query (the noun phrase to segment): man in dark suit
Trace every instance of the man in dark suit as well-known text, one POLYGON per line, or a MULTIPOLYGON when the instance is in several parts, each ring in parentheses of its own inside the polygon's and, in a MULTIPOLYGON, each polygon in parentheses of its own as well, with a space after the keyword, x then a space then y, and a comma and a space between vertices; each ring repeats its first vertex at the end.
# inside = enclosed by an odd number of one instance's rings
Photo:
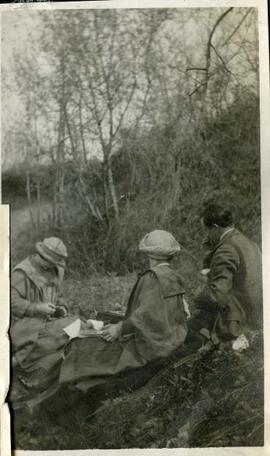
POLYGON ((208 243, 211 248, 204 263, 207 273, 207 282, 202 291, 194 298, 200 313, 191 326, 203 327, 208 329, 211 335, 215 336, 217 340, 224 339, 234 339, 243 334, 249 329, 259 329, 262 325, 262 264, 261 253, 257 245, 234 227, 232 215, 230 211, 216 204, 210 204, 205 207, 201 215, 203 223, 208 233, 208 243))

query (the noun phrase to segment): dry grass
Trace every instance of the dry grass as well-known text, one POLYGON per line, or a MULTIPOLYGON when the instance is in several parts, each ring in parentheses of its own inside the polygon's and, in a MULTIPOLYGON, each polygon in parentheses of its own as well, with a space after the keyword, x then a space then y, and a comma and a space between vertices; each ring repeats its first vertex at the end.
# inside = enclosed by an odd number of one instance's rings
POLYGON ((64 293, 67 300, 71 305, 73 309, 78 309, 78 306, 85 317, 89 317, 94 310, 95 309, 99 311, 116 311, 124 312, 130 292, 136 280, 136 274, 134 273, 124 276, 117 276, 114 274, 106 275, 93 275, 88 278, 81 279, 67 278, 65 282, 64 293))

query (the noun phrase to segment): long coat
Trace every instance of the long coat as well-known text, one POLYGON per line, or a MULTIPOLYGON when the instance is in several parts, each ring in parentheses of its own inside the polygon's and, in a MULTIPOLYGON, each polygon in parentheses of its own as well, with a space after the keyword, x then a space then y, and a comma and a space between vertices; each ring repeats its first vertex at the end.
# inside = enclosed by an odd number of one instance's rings
POLYGON ((205 267, 209 267, 208 282, 204 289, 196 298, 197 305, 203 310, 208 309, 210 315, 217 315, 214 326, 216 333, 225 336, 236 337, 247 328, 261 327, 262 321, 262 264, 261 253, 257 245, 237 230, 235 229, 225 235, 216 246, 208 257, 208 265, 204 264, 205 267))
POLYGON ((39 303, 50 302, 54 304, 64 306, 61 297, 62 274, 59 274, 58 269, 54 269, 50 272, 41 269, 35 259, 35 255, 27 258, 15 267, 12 273, 11 284, 11 327, 10 332, 12 347, 12 351, 17 365, 23 373, 29 373, 41 369, 48 372, 62 359, 62 350, 64 346, 68 341, 68 338, 62 329, 74 320, 77 317, 71 316, 63 318, 54 318, 49 320, 44 316, 35 316, 35 306, 39 303))
POLYGON ((180 280, 173 270, 164 264, 146 271, 140 276, 131 293, 122 327, 122 338, 113 342, 107 342, 100 338, 75 339, 71 341, 61 368, 60 383, 87 381, 87 387, 103 383, 114 375, 119 373, 129 368, 135 368, 145 365, 148 361, 167 356, 184 342, 187 333, 187 329, 182 298, 184 293, 180 280))

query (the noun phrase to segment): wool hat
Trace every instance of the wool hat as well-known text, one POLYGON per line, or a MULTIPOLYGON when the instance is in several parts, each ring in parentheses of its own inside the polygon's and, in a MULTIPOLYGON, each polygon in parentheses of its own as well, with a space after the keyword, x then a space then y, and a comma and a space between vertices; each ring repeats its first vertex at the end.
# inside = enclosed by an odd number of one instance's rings
POLYGON ((65 267, 65 261, 68 255, 66 247, 61 239, 55 237, 51 237, 43 240, 44 241, 36 243, 36 249, 40 256, 50 262, 56 265, 56 266, 60 266, 65 267))
POLYGON ((181 250, 180 246, 172 234, 166 231, 162 230, 154 230, 144 236, 139 245, 139 250, 147 254, 150 258, 158 260, 164 260, 168 259, 173 256, 181 250))

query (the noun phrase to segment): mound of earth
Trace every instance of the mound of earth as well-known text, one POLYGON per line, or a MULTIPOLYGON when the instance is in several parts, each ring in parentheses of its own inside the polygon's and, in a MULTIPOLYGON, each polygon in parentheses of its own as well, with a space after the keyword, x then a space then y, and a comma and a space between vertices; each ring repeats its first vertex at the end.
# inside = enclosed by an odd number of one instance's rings
POLYGON ((249 348, 241 353, 233 351, 230 345, 221 348, 213 347, 209 351, 192 353, 171 362, 157 373, 153 372, 152 377, 147 384, 134 391, 139 385, 138 377, 134 376, 115 385, 106 390, 101 388, 80 396, 76 393, 72 401, 72 393, 68 399, 66 393, 56 399, 63 404, 57 414, 57 401, 52 401, 37 412, 30 420, 25 418, 22 426, 17 419, 16 448, 32 450, 67 449, 174 448, 191 447, 248 446, 262 446, 264 441, 263 374, 263 344, 262 334, 253 334, 249 348))

